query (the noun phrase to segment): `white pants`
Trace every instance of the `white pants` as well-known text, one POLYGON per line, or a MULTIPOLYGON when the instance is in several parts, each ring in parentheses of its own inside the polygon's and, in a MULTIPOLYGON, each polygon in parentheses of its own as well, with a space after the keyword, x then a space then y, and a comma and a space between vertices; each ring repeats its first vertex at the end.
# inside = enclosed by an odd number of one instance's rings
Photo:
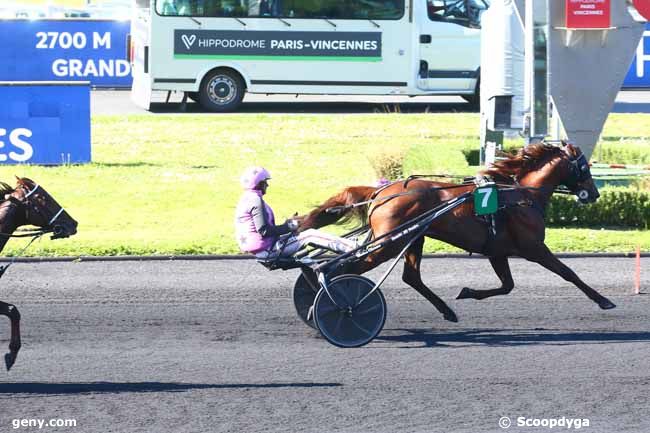
POLYGON ((357 243, 353 240, 335 236, 315 229, 309 229, 303 232, 279 239, 270 250, 258 252, 254 255, 259 258, 266 258, 273 256, 279 255, 283 257, 287 257, 292 255, 308 244, 329 249, 339 253, 346 253, 358 247, 357 243))

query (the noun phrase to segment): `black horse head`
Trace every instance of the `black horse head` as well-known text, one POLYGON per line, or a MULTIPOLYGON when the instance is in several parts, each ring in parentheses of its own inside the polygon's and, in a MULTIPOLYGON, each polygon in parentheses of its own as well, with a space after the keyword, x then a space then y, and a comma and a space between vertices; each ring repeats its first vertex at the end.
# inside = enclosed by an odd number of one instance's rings
POLYGON ((43 187, 28 178, 17 178, 17 186, 11 196, 24 208, 25 216, 25 224, 30 224, 48 230, 52 230, 52 239, 65 238, 75 234, 77 231, 77 221, 73 219, 43 187))

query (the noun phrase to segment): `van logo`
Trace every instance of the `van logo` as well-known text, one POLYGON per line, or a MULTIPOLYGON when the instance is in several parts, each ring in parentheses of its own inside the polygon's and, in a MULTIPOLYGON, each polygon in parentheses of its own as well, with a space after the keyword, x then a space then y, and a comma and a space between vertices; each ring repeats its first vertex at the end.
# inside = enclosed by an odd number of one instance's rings
POLYGON ((182 40, 188 50, 190 49, 196 40, 196 35, 194 35, 194 34, 188 37, 185 33, 181 37, 182 40))
POLYGON ((320 31, 268 31, 246 30, 207 30, 187 28, 188 29, 175 29, 173 33, 174 57, 179 59, 202 58, 232 58, 270 60, 277 58, 280 60, 284 59, 327 60, 380 62, 382 58, 382 32, 320 31))

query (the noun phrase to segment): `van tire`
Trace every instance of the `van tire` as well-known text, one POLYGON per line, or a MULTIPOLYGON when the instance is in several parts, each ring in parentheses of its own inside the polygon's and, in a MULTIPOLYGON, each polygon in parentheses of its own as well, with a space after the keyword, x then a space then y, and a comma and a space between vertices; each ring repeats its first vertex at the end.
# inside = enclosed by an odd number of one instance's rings
POLYGON ((212 112, 227 112, 236 110, 241 103, 245 92, 245 84, 242 78, 236 72, 225 69, 218 69, 206 75, 201 84, 198 95, 199 101, 203 108, 212 112))

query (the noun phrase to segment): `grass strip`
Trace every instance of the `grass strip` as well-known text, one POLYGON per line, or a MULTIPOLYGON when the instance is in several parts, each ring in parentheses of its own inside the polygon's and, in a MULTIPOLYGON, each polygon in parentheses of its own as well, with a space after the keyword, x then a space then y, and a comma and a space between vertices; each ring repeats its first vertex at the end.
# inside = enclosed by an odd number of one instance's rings
MULTIPOLYGON (((247 165, 264 165, 273 175, 267 198, 280 221, 296 212, 305 213, 347 185, 375 184, 378 177, 372 165, 372 156, 385 152, 404 152, 412 146, 431 149, 427 158, 437 161, 440 169, 473 173, 476 169, 463 162, 462 149, 478 146, 478 114, 445 114, 281 115, 263 114, 94 116, 92 120, 93 163, 88 165, 48 167, 24 166, 0 166, 0 180, 12 183, 13 175, 26 176, 38 181, 79 221, 79 233, 71 239, 37 242, 27 253, 36 256, 145 254, 229 254, 238 252, 233 235, 233 213, 240 191, 238 177, 247 165)), ((650 231, 589 230, 585 229, 551 229, 547 232, 549 244, 554 251, 575 252, 629 252, 639 243, 645 251, 650 249, 650 231)), ((648 115, 611 115, 602 140, 607 144, 607 137, 626 137, 629 142, 641 143, 649 153, 650 122, 648 115)), ((449 252, 458 250, 445 244, 431 241, 426 244, 426 252, 449 252)), ((11 240, 3 253, 11 256, 23 246, 23 240, 11 240)), ((343 228, 335 227, 331 231, 340 232, 343 228)))

